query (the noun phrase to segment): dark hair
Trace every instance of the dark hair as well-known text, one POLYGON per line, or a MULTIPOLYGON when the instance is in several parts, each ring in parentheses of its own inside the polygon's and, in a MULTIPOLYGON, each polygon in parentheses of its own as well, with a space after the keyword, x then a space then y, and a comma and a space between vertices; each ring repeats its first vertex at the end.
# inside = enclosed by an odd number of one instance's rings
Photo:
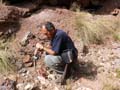
POLYGON ((44 24, 46 29, 49 31, 51 31, 55 29, 55 28, 54 24, 50 22, 47 22, 44 24))

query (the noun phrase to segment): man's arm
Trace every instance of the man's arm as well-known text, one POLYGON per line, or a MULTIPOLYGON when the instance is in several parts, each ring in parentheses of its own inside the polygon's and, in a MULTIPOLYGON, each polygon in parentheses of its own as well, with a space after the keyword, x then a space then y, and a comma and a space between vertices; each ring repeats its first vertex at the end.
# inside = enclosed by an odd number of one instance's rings
POLYGON ((45 47, 43 47, 43 50, 47 52, 48 54, 52 55, 56 55, 56 52, 49 48, 45 47))
POLYGON ((51 49, 51 48, 43 46, 42 44, 38 43, 36 44, 36 48, 40 48, 38 49, 46 51, 48 54, 52 55, 56 55, 56 52, 51 49))

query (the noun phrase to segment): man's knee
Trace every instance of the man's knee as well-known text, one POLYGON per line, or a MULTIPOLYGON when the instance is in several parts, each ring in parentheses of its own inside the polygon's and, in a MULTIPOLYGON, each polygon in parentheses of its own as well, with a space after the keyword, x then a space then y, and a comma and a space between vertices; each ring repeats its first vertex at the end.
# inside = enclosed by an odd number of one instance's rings
POLYGON ((53 64, 51 59, 51 55, 46 55, 45 58, 44 63, 45 61, 46 66, 51 67, 53 64))
POLYGON ((52 67, 56 65, 56 64, 60 64, 61 62, 61 57, 59 56, 47 55, 45 57, 45 63, 48 67, 52 67))

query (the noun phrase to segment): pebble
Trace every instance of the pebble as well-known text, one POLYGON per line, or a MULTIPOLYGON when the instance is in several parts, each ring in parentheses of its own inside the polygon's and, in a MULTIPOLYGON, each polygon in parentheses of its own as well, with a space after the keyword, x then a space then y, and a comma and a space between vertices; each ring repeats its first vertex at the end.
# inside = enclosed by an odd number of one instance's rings
POLYGON ((25 90, 23 89, 24 85, 23 83, 22 83, 18 83, 16 86, 17 89, 20 90, 25 90))
POLYGON ((24 90, 33 90, 34 86, 34 83, 27 83, 27 84, 24 88, 24 90))
POLYGON ((46 81, 44 77, 40 76, 37 77, 41 84, 44 85, 46 84, 46 81))

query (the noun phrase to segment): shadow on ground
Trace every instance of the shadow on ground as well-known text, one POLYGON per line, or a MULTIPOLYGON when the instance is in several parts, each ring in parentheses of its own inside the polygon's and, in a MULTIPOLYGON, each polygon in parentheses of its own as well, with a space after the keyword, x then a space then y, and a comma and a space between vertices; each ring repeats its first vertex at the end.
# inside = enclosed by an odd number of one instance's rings
POLYGON ((95 80, 97 73, 97 67, 94 63, 93 65, 93 62, 80 62, 77 66, 77 70, 73 76, 75 80, 76 79, 77 80, 83 77, 84 78, 92 80, 95 80))
POLYGON ((1 22, 0 25, 0 30, 1 34, 0 38, 9 39, 7 38, 14 34, 18 32, 20 28, 20 26, 21 26, 19 22, 1 22))

